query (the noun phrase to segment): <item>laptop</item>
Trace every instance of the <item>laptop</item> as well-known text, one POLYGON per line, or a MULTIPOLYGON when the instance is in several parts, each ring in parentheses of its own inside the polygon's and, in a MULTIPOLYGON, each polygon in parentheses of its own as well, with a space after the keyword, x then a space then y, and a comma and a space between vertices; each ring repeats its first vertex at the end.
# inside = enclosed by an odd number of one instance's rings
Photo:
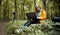
POLYGON ((28 12, 30 13, 26 13, 27 18, 28 20, 33 19, 35 24, 37 23, 40 24, 40 19, 37 19, 36 16, 35 12, 28 12))
POLYGON ((36 15, 35 12, 28 12, 30 13, 26 13, 27 19, 36 19, 36 15))

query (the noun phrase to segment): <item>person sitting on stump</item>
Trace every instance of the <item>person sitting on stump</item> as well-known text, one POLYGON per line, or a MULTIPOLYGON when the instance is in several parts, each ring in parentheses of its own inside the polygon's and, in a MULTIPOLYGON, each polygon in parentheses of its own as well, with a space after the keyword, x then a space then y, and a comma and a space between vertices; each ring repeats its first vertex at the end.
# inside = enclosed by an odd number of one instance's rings
MULTIPOLYGON (((23 25, 26 26, 30 26, 30 25, 35 23, 36 24, 40 22, 40 24, 44 22, 46 19, 46 11, 42 9, 41 8, 40 6, 36 6, 35 9, 34 13, 36 14, 36 18, 34 19, 32 19, 28 21, 23 25)), ((33 17, 33 16, 32 15, 32 17, 33 17)))

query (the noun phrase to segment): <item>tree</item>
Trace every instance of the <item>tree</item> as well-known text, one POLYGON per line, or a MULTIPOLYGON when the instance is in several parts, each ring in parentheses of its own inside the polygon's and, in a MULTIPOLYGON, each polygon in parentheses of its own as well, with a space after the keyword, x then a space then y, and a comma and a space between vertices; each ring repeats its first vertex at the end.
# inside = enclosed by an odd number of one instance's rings
POLYGON ((8 6, 9 0, 6 0, 5 4, 4 2, 4 7, 3 18, 4 20, 8 20, 9 18, 9 11, 8 6))

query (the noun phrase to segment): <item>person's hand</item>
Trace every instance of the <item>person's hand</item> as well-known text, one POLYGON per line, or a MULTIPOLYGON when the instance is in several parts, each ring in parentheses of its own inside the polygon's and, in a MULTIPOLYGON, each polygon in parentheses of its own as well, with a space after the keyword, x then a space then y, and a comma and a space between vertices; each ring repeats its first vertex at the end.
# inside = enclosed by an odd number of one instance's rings
POLYGON ((40 17, 37 17, 37 19, 40 19, 40 17))

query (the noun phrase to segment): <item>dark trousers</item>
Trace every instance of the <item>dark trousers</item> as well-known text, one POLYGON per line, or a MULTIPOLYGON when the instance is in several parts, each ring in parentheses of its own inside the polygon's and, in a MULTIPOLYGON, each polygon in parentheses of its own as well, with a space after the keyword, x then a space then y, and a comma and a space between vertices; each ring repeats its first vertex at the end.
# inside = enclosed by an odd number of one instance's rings
POLYGON ((25 26, 30 26, 32 24, 37 24, 38 23, 39 24, 40 23, 40 19, 30 19, 32 20, 28 20, 24 25, 25 26))
POLYGON ((60 22, 60 18, 59 17, 55 17, 51 20, 54 22, 60 22))

